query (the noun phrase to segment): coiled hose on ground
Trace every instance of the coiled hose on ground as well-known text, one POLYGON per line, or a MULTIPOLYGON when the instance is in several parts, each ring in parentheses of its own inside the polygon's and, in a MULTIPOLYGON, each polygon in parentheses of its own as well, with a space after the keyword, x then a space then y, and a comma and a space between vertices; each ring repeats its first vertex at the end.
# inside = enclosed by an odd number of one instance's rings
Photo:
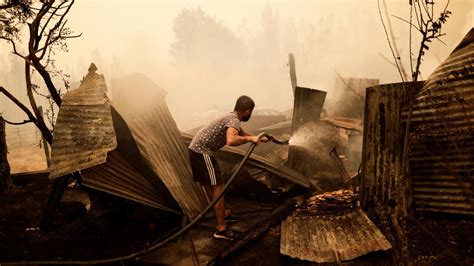
MULTIPOLYGON (((61 260, 39 261, 28 261, 8 262, 5 263, 9 264, 91 264, 110 263, 131 260, 136 259, 145 255, 163 246, 172 240, 176 238, 185 232, 204 216, 216 203, 224 194, 226 190, 235 178, 253 151, 257 144, 252 142, 244 157, 241 161, 232 175, 225 184, 222 190, 217 197, 212 200, 200 214, 195 217, 192 221, 175 233, 168 237, 164 239, 160 239, 152 243, 147 247, 137 252, 124 256, 113 258, 108 259, 92 260, 79 260, 73 261, 61 260)), ((258 136, 259 139, 263 137, 268 137, 270 140, 272 137, 265 133, 260 133, 258 136)))

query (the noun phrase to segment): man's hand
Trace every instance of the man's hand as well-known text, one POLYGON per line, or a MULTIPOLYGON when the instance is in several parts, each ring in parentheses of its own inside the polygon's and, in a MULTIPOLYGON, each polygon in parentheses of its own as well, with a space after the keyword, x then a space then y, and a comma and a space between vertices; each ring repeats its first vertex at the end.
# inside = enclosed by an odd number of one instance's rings
POLYGON ((259 139, 259 137, 254 135, 255 136, 251 136, 252 139, 251 140, 252 143, 258 144, 262 142, 265 143, 269 141, 268 137, 264 136, 260 137, 259 139))

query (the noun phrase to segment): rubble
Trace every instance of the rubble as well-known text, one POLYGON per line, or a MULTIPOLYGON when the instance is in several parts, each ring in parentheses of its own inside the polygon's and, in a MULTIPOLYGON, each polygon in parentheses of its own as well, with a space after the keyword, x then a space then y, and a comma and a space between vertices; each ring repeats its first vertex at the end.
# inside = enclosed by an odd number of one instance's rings
POLYGON ((313 195, 307 199, 304 203, 297 208, 294 214, 295 216, 302 215, 324 214, 333 213, 339 213, 348 210, 354 209, 357 205, 357 198, 358 194, 355 194, 352 190, 344 189, 339 190, 327 192, 320 194, 313 193, 313 195))

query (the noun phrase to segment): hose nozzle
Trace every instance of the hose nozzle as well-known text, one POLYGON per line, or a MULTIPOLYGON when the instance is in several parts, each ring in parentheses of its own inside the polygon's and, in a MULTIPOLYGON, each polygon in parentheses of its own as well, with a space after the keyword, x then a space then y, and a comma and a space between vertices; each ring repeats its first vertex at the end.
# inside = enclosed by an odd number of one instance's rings
POLYGON ((268 139, 274 143, 281 145, 289 145, 289 140, 279 140, 277 139, 273 136, 269 134, 265 133, 262 133, 258 135, 262 137, 263 137, 263 136, 268 138, 268 139))

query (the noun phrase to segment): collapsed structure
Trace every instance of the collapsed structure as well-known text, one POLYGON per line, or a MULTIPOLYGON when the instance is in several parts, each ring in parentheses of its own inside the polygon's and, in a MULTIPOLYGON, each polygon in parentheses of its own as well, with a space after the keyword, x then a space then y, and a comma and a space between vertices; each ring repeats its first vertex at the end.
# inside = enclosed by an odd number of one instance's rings
MULTIPOLYGON (((190 137, 179 131, 164 100, 165 92, 157 87, 154 83, 143 76, 137 74, 118 80, 113 80, 113 101, 109 100, 104 76, 96 73, 96 67, 92 64, 80 87, 66 94, 59 112, 58 119, 55 127, 50 178, 54 179, 69 174, 80 171, 83 185, 121 197, 174 213, 184 213, 188 220, 198 215, 207 204, 207 199, 200 185, 193 181, 187 150, 186 142, 190 142, 190 137), (132 95, 135 101, 129 100, 132 95)), ((304 187, 310 187, 307 179, 299 173, 289 168, 277 165, 257 155, 251 155, 249 162, 254 168, 262 169, 304 187)), ((244 157, 244 153, 238 149, 226 148, 219 152, 219 158, 228 161, 235 161, 244 157)))
POLYGON ((155 86, 139 87, 122 87, 117 90, 117 110, 106 95, 106 86, 104 76, 95 73, 95 67, 91 65, 90 71, 83 80, 79 88, 66 94, 58 116, 52 148, 52 160, 50 178, 55 178, 81 170, 82 183, 86 186, 171 212, 182 213, 191 218, 200 213, 207 203, 204 192, 193 180, 186 153, 187 149, 181 139, 181 135, 164 102, 164 93, 155 86), (135 97, 139 97, 143 100, 141 106, 128 106, 124 94, 133 92, 135 97), (132 112, 124 112, 125 108, 132 112))
MULTIPOLYGON (((474 33, 472 29, 464 40, 424 83, 379 85, 368 88, 365 99, 364 140, 351 143, 350 135, 361 138, 362 128, 357 118, 320 117, 325 97, 324 92, 313 98, 303 96, 310 94, 309 89, 295 86, 295 108, 292 121, 285 121, 258 129, 257 132, 270 131, 281 135, 291 133, 291 127, 309 117, 315 122, 347 131, 349 151, 362 156, 362 180, 360 184, 362 210, 356 205, 329 213, 319 212, 302 215, 291 215, 284 220, 281 227, 281 253, 292 257, 319 262, 349 260, 376 250, 386 250, 396 245, 397 238, 386 237, 387 230, 380 231, 363 211, 375 213, 379 218, 401 228, 400 224, 410 210, 465 214, 474 214, 472 183, 473 157, 474 73, 473 69, 474 33), (409 175, 404 172, 404 160, 409 162, 409 175), (312 106, 316 111, 300 112, 306 106, 312 106), (408 153, 404 153, 404 145, 409 145, 408 153), (407 132, 409 143, 404 142, 407 132)), ((127 93, 137 82, 137 76, 116 81, 112 104, 107 97, 104 78, 93 70, 84 79, 80 88, 67 94, 60 111, 54 137, 51 179, 81 170, 85 185, 171 212, 184 213, 188 217, 195 217, 207 203, 201 188, 192 182, 185 143, 192 137, 179 132, 164 102, 164 93, 149 86, 136 88, 133 93, 144 97, 140 105, 130 106, 127 100, 127 93)), ((310 178, 320 177, 298 165, 300 172, 305 171, 312 176, 304 175, 259 155, 251 155, 249 162, 253 167, 267 171, 307 188, 312 186, 310 178)), ((225 148, 217 154, 220 161, 234 162, 243 157, 243 151, 232 148, 225 148)), ((316 163, 292 149, 289 163, 310 164, 316 163)), ((344 172, 344 165, 340 163, 340 172, 344 172)), ((369 80, 374 85, 379 83, 375 80, 369 80)))

